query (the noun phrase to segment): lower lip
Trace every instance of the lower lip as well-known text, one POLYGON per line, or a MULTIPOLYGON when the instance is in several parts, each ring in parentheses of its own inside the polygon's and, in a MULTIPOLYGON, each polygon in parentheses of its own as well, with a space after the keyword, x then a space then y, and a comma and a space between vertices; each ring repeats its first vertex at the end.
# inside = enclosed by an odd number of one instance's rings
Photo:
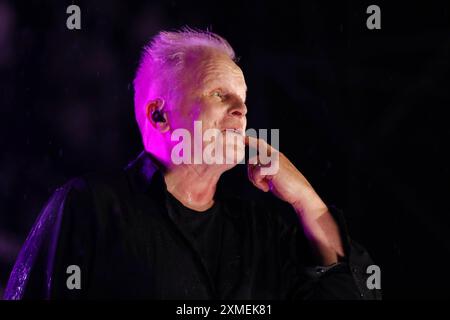
POLYGON ((243 134, 239 132, 230 130, 222 130, 222 132, 227 133, 235 134, 238 135, 243 136, 243 134))

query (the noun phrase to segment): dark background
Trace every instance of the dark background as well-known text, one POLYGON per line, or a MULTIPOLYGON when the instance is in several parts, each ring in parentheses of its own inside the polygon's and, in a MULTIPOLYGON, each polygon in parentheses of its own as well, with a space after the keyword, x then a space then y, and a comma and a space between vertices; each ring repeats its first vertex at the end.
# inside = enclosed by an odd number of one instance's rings
MULTIPOLYGON (((212 30, 228 39, 239 57, 248 85, 248 128, 280 128, 280 148, 307 177, 325 201, 343 209, 352 237, 365 246, 382 270, 382 287, 385 299, 450 297, 445 292, 450 284, 448 266, 450 247, 447 199, 449 195, 449 157, 446 153, 449 135, 447 112, 450 100, 449 83, 450 9, 441 2, 398 2, 336 1, 332 3, 312 1, 283 2, 279 1, 198 2, 164 1, 4 1, 0 0, 0 108, 1 112, 0 201, 0 296, 18 251, 39 212, 54 189, 72 177, 91 171, 123 167, 142 150, 139 132, 134 120, 132 81, 142 46, 160 30, 188 26, 212 30), (381 7, 382 30, 366 29, 366 7, 374 3, 381 7), (81 30, 68 30, 66 9, 72 3, 81 7, 81 30)), ((246 178, 244 165, 224 175, 225 186, 242 196, 276 203, 272 198, 254 189, 246 178)))

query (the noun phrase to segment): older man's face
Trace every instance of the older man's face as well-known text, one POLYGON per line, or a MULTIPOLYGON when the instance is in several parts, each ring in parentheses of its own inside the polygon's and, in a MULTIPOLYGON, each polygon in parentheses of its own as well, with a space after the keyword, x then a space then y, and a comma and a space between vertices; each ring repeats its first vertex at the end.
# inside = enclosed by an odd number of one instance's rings
MULTIPOLYGON (((176 105, 178 111, 174 114, 179 115, 170 121, 173 128, 187 128, 193 135, 194 129, 194 121, 202 121, 202 128, 203 132, 209 129, 219 129, 223 138, 232 136, 237 133, 229 133, 236 130, 238 133, 235 139, 226 139, 226 144, 224 150, 234 150, 237 154, 238 163, 243 157, 243 148, 239 148, 234 141, 242 137, 246 128, 246 117, 247 109, 245 104, 247 88, 242 70, 226 55, 216 52, 206 51, 188 60, 187 65, 183 72, 176 105)), ((227 151, 227 157, 231 154, 227 151)))

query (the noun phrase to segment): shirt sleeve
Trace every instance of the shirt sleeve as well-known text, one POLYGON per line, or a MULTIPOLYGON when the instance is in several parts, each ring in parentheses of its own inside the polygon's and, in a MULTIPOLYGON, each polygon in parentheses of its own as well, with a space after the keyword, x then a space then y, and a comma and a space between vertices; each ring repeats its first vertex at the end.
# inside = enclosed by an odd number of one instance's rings
POLYGON ((367 267, 374 264, 368 252, 359 244, 351 239, 348 232, 342 212, 334 206, 330 206, 329 210, 336 222, 340 231, 345 253, 345 257, 338 263, 330 266, 315 266, 311 264, 312 259, 310 254, 306 253, 307 247, 301 226, 297 224, 287 227, 282 231, 280 240, 282 265, 283 283, 286 290, 285 298, 290 299, 313 300, 376 300, 381 299, 381 290, 375 289, 369 289, 367 285, 367 280, 370 275, 366 273, 367 267))
MULTIPOLYGON (((71 265, 77 265, 84 270, 88 269, 89 252, 85 249, 91 247, 85 243, 91 240, 92 217, 90 213, 93 209, 93 202, 86 183, 81 179, 74 179, 56 190, 50 198, 40 213, 19 253, 9 279, 3 299, 8 300, 33 299, 33 300, 69 298, 79 295, 81 290, 68 291, 66 283, 68 277, 67 268, 71 265)), ((88 276, 84 273, 81 279, 83 285, 88 276)))

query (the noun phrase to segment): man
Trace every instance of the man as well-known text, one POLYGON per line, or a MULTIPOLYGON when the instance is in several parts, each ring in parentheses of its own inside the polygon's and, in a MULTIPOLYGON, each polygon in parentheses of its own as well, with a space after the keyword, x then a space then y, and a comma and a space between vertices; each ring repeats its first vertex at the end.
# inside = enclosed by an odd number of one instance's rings
MULTIPOLYGON (((134 81, 136 118, 141 132, 145 151, 123 171, 89 175, 73 180, 56 191, 41 214, 18 258, 5 293, 6 299, 37 298, 138 298, 161 299, 344 299, 379 298, 379 292, 369 290, 366 285, 366 267, 373 264, 365 250, 349 239, 339 213, 326 205, 301 173, 283 154, 263 141, 243 134, 246 128, 246 85, 242 71, 235 63, 233 50, 224 39, 213 33, 184 29, 178 32, 162 32, 146 47, 134 81), (288 222, 279 212, 272 212, 257 204, 230 197, 216 190, 220 176, 243 159, 243 143, 263 146, 273 157, 277 170, 268 174, 263 170, 267 165, 260 162, 248 164, 249 180, 263 192, 271 192, 281 200, 290 204, 298 220, 288 222), (202 134, 214 129, 216 141, 224 139, 215 152, 223 151, 224 160, 211 163, 204 161, 174 162, 174 148, 178 143, 172 136, 179 129, 195 135, 196 123, 201 123, 202 134), (311 264, 302 242, 303 233, 315 260, 315 266, 311 264)), ((182 157, 192 159, 193 147, 182 152, 182 157)))

